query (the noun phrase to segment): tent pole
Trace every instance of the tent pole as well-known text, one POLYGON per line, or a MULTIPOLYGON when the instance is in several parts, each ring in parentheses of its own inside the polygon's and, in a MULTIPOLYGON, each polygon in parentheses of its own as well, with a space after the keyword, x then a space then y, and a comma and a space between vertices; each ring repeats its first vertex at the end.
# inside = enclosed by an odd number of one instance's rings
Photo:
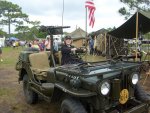
MULTIPOLYGON (((115 46, 115 44, 112 39, 111 39, 113 46, 118 57, 118 55, 119 55, 115 46)), ((115 42, 116 42, 116 41, 115 40, 115 42)))
MULTIPOLYGON (((149 47, 150 43, 149 44, 150 40, 149 42, 150 34, 148 34, 148 53, 147 51, 148 55, 150 55, 149 47)), ((148 57, 148 61, 150 61, 149 58, 149 56, 148 57)))
POLYGON ((110 39, 111 37, 109 35, 109 58, 111 58, 111 54, 110 56, 111 53, 110 48, 110 39))
POLYGON ((106 52, 106 42, 107 44, 106 38, 107 34, 105 32, 105 54, 106 52))
POLYGON ((138 36, 138 12, 137 10, 136 17, 136 62, 137 60, 137 48, 138 44, 137 46, 138 36))

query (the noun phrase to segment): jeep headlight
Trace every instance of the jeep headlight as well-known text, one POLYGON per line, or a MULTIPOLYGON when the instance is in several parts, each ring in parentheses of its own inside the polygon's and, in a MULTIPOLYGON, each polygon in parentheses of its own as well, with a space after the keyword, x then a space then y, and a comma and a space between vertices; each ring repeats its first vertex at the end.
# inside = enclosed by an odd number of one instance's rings
POLYGON ((105 96, 106 95, 109 93, 110 89, 110 83, 107 81, 102 82, 100 85, 99 83, 98 89, 99 93, 105 96))
POLYGON ((131 76, 131 82, 134 86, 135 85, 138 83, 139 79, 139 75, 137 73, 133 73, 131 76))

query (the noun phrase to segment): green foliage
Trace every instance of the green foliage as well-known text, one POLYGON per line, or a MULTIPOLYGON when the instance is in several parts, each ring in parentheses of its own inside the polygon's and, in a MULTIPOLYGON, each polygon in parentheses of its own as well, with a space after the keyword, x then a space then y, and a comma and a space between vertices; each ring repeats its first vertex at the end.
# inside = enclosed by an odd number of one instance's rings
POLYGON ((117 29, 115 27, 115 26, 112 28, 110 28, 110 27, 105 30, 110 31, 117 29))
POLYGON ((11 93, 10 89, 6 88, 0 88, 0 96, 3 97, 1 96, 6 96, 7 94, 7 96, 11 93))
POLYGON ((65 35, 66 35, 70 34, 67 32, 62 33, 65 35))
POLYGON ((35 27, 39 27, 39 24, 42 22, 38 21, 29 21, 29 24, 31 24, 35 27))
POLYGON ((28 19, 28 24, 31 24, 32 26, 30 29, 29 26, 22 26, 20 25, 16 27, 15 31, 19 32, 20 33, 16 34, 17 36, 24 40, 31 40, 35 38, 36 38, 36 36, 40 38, 43 37, 44 37, 46 36, 41 33, 40 34, 38 29, 40 25, 39 26, 40 22, 41 21, 29 21, 28 19))
POLYGON ((16 31, 24 33, 24 32, 28 32, 30 30, 28 26, 17 26, 15 30, 16 31))
POLYGON ((0 36, 6 35, 6 31, 5 33, 1 28, 0 30, 0 36))
POLYGON ((144 35, 144 37, 145 39, 149 39, 150 41, 150 32, 144 35))
POLYGON ((30 32, 28 32, 28 36, 32 39, 37 38, 45 38, 47 34, 46 32, 39 32, 39 31, 38 27, 32 27, 30 30, 30 32))
POLYGON ((48 34, 45 32, 39 32, 39 31, 38 27, 33 27, 29 28, 28 26, 20 26, 17 28, 15 29, 20 31, 20 32, 16 34, 10 35, 18 38, 21 40, 32 40, 36 38, 45 38, 48 34), (21 31, 20 29, 21 27, 21 31))
POLYGON ((37 35, 37 37, 45 39, 43 38, 47 38, 46 37, 48 34, 45 32, 39 32, 37 35))
POLYGON ((118 12, 122 15, 125 16, 125 19, 129 19, 127 18, 134 13, 134 12, 138 10, 145 11, 150 11, 150 1, 148 0, 121 0, 119 1, 123 3, 128 7, 124 7, 120 8, 118 12))
POLYGON ((22 25, 24 21, 27 21, 28 19, 28 15, 22 12, 21 6, 20 8, 17 4, 13 4, 12 2, 4 1, 6 0, 1 0, 0 3, 0 18, 1 16, 0 20, 0 24, 3 25, 8 25, 9 27, 9 35, 10 33, 10 26, 11 24, 18 25, 22 25))

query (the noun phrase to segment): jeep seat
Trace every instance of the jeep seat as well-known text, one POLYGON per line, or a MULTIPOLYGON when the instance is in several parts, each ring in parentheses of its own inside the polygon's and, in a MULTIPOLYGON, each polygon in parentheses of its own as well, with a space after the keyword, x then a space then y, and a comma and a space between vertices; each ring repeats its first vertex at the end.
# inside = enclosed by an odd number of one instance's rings
POLYGON ((35 75, 38 80, 46 80, 47 76, 47 73, 50 68, 50 61, 48 60, 50 53, 44 52, 40 52, 38 53, 30 54, 29 57, 30 62, 31 66, 31 69, 34 75, 35 75))
POLYGON ((61 51, 58 51, 58 52, 54 54, 57 59, 58 57, 58 62, 60 66, 61 64, 61 58, 62 56, 61 51))

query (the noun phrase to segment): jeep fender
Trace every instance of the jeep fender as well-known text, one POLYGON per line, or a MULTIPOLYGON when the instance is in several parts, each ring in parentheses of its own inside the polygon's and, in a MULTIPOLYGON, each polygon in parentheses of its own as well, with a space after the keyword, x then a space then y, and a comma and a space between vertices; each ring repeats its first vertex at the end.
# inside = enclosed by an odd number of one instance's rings
POLYGON ((70 87, 63 85, 65 84, 60 83, 56 83, 55 86, 54 90, 56 88, 63 92, 64 93, 71 95, 69 96, 78 97, 88 97, 95 96, 98 94, 96 92, 92 92, 84 89, 77 90, 72 88, 68 88, 70 87))
POLYGON ((32 73, 31 69, 30 69, 28 64, 23 64, 21 69, 19 71, 19 81, 22 81, 23 80, 23 76, 26 74, 30 77, 28 78, 32 77, 30 76, 32 73))

